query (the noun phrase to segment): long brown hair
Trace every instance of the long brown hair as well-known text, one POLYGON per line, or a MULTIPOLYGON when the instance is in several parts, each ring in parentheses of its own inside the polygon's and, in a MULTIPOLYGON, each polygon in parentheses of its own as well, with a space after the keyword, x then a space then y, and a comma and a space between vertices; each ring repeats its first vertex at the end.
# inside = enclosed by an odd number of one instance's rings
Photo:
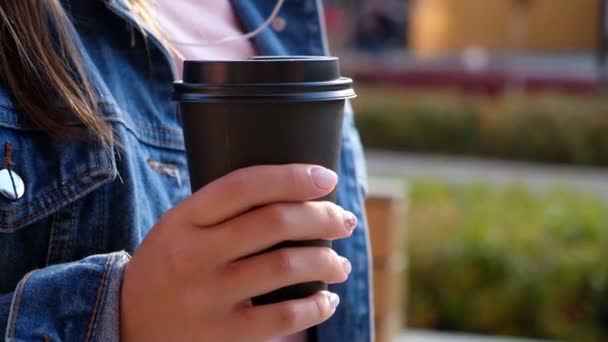
MULTIPOLYGON (((70 37, 69 19, 59 0, 0 0, 0 78, 13 99, 21 114, 31 123, 54 135, 61 136, 75 136, 74 130, 67 125, 68 119, 75 119, 85 125, 93 135, 107 145, 112 136, 111 128, 98 113, 99 108, 97 95, 84 67, 80 53, 70 37)), ((143 21, 152 21, 145 4, 145 0, 127 0, 131 8, 143 21)))

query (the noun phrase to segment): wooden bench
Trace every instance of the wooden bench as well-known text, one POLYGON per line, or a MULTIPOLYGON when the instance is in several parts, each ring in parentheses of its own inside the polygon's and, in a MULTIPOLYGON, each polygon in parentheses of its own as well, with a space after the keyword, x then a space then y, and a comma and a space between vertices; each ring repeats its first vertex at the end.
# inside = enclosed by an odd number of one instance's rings
POLYGON ((373 267, 374 301, 376 337, 376 342, 392 342, 398 337, 402 329, 404 320, 405 286, 404 276, 407 264, 404 246, 406 224, 407 198, 406 183, 397 179, 381 178, 370 178, 368 196, 366 200, 366 208, 372 247, 373 267))

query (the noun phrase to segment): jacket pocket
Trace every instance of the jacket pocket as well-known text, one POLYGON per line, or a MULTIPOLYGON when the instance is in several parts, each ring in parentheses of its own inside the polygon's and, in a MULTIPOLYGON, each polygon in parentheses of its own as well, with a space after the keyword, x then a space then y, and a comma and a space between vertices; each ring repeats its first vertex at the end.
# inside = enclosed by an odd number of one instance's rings
POLYGON ((10 108, 0 106, 0 162, 4 161, 0 167, 3 169, 8 167, 22 179, 24 184, 24 195, 16 200, 0 195, 0 233, 8 233, 16 231, 46 217, 86 195, 116 177, 112 150, 108 151, 98 142, 91 139, 79 141, 51 137, 46 133, 23 122, 15 111, 10 108))

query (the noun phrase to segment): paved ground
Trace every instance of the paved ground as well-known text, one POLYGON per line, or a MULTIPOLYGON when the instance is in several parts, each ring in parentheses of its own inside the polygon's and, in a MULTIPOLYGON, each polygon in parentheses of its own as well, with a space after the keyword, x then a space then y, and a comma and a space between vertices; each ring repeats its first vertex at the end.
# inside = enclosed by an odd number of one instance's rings
POLYGON ((533 188, 544 189, 555 186, 561 186, 586 191, 594 192, 608 199, 608 168, 592 168, 535 164, 519 162, 493 161, 483 159, 466 157, 431 156, 422 154, 411 154, 372 150, 367 150, 366 155, 370 174, 376 176, 403 176, 407 178, 428 177, 437 177, 456 183, 463 182, 480 181, 500 185, 519 183, 533 188))
POLYGON ((537 340, 523 339, 500 337, 488 337, 476 335, 460 334, 448 334, 414 330, 410 330, 405 333, 394 342, 541 342, 537 340))

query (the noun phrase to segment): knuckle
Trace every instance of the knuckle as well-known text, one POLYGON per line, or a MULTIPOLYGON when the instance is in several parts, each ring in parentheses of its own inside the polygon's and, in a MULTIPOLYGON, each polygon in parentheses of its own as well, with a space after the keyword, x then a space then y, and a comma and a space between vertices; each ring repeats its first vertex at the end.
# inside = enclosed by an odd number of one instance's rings
POLYGON ((230 281, 231 280, 237 279, 238 277, 244 273, 242 268, 239 262, 237 261, 238 262, 233 262, 229 263, 223 267, 220 271, 221 276, 222 275, 230 281))
POLYGON ((200 291, 195 290, 188 286, 184 286, 180 292, 179 301, 182 301, 180 306, 184 312, 188 314, 193 316, 198 315, 201 310, 200 291))
POLYGON ((250 169, 241 169, 234 172, 228 176, 226 180, 227 184, 228 191, 233 194, 239 194, 246 193, 251 188, 251 184, 253 180, 250 174, 250 169))
POLYGON ((315 320, 320 321, 325 320, 323 319, 329 315, 331 310, 328 307, 327 298, 326 300, 325 295, 319 295, 315 297, 314 303, 313 312, 315 320))
POLYGON ((331 266, 333 268, 338 265, 337 264, 337 257, 338 259, 337 253, 330 248, 326 247, 322 247, 319 253, 320 257, 320 261, 324 264, 331 266))
POLYGON ((303 173, 300 166, 299 168, 297 165, 291 165, 286 167, 285 171, 284 176, 285 185, 293 189, 297 189, 303 186, 305 183, 303 180, 303 173))
POLYGON ((186 273, 186 265, 190 262, 189 253, 185 247, 181 246, 182 247, 176 246, 168 249, 167 254, 168 271, 173 274, 178 275, 182 275, 186 273))
POLYGON ((278 258, 274 259, 276 263, 275 268, 278 273, 282 275, 290 275, 296 272, 296 267, 297 269, 295 258, 293 254, 288 249, 284 249, 277 251, 277 257, 278 258))
POLYGON ((257 311, 249 309, 244 309, 246 310, 241 310, 237 311, 237 315, 239 316, 241 322, 246 326, 254 326, 258 323, 259 319, 258 315, 256 313, 257 311))
POLYGON ((274 204, 276 205, 271 205, 267 207, 266 212, 267 217, 266 218, 267 222, 271 222, 273 227, 281 231, 289 227, 290 223, 290 211, 287 205, 274 204))
POLYGON ((319 253, 319 259, 320 267, 326 271, 325 276, 328 281, 336 281, 341 282, 345 281, 348 277, 344 269, 341 259, 336 252, 329 248, 322 248, 319 253))
POLYGON ((285 305, 281 306, 278 312, 277 323, 285 330, 294 330, 298 328, 299 315, 299 311, 298 311, 296 306, 291 303, 285 303, 285 305))
POLYGON ((177 210, 173 209, 168 211, 160 217, 155 225, 155 228, 162 230, 169 229, 173 226, 175 226, 178 221, 179 216, 179 212, 177 210))
POLYGON ((338 227, 342 225, 341 213, 341 209, 336 205, 330 202, 323 202, 322 204, 325 210, 325 216, 329 228, 334 228, 338 227))

